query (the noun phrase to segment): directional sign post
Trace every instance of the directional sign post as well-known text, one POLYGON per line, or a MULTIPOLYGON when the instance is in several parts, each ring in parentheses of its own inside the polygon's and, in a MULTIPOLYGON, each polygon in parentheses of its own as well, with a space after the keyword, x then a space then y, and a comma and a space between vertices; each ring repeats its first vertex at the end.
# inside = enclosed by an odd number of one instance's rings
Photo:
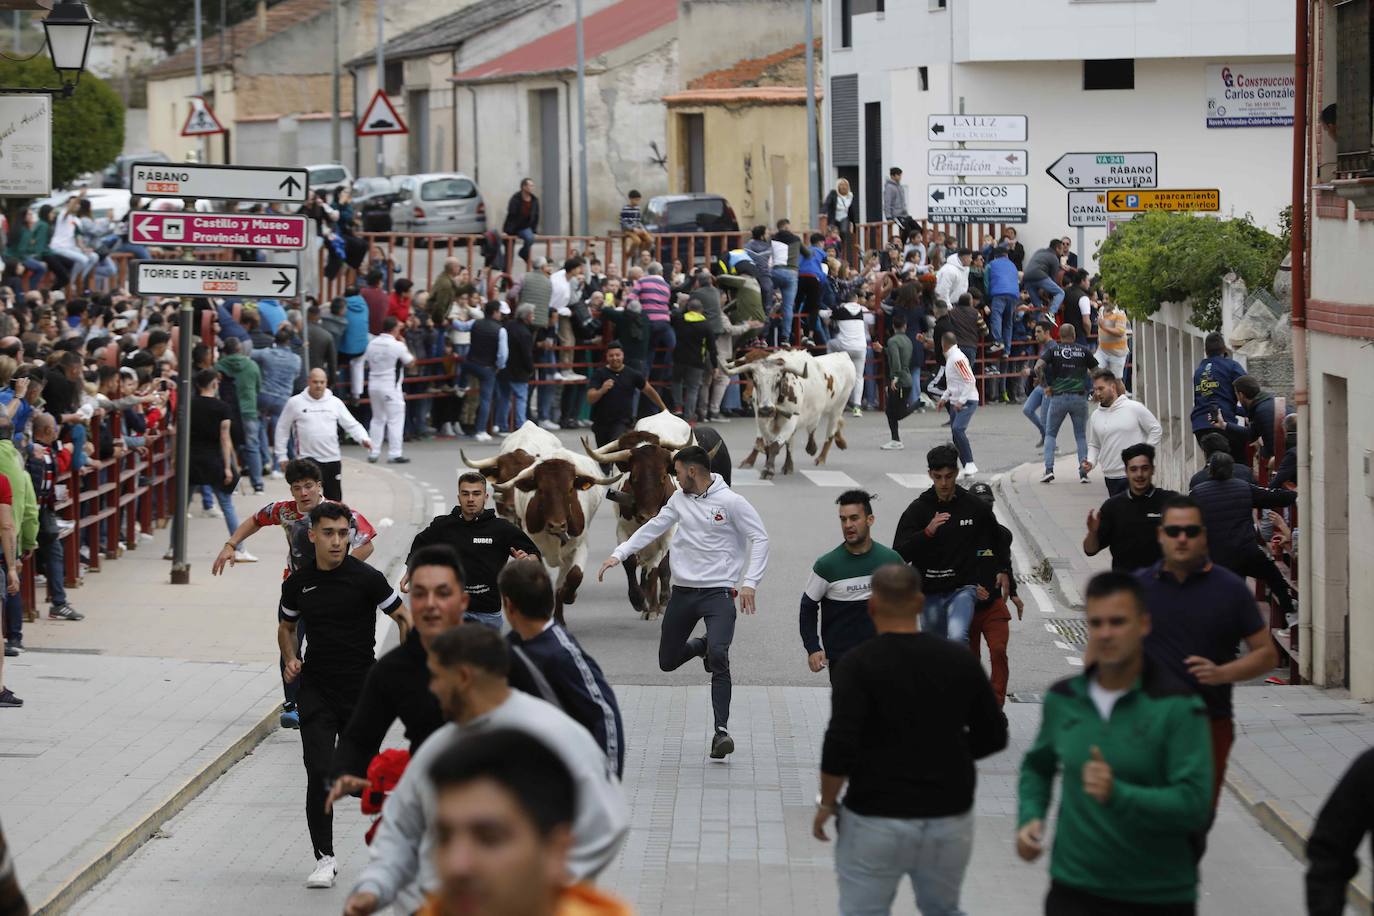
POLYGON ((133 196, 211 198, 224 200, 305 203, 307 193, 308 171, 302 168, 270 168, 158 163, 135 163, 131 168, 130 189, 133 196))
POLYGON ((260 215, 208 214, 162 211, 135 211, 130 214, 129 242, 142 245, 231 248, 247 248, 269 250, 300 250, 306 246, 307 217, 286 215, 260 215))
POLYGON ((1047 174, 1069 190, 1121 188, 1157 188, 1157 155, 1154 151, 1128 153, 1065 153, 1045 170, 1047 174))
POLYGON ((1022 149, 946 149, 930 148, 928 152, 928 176, 967 177, 1021 177, 1027 175, 1027 151, 1022 149))
POLYGON ((1131 213, 1156 211, 1215 212, 1220 210, 1220 193, 1218 189, 1169 189, 1165 190, 1114 191, 1107 194, 1107 212, 1112 213, 1131 213))
POLYGON ((965 223, 998 222, 1027 223, 1027 184, 929 184, 928 188, 927 209, 929 220, 936 222, 965 223))
POLYGON ((133 293, 145 296, 228 296, 294 298, 298 289, 298 268, 294 265, 267 264, 256 262, 138 261, 133 280, 133 293))
POLYGON ((1067 222, 1070 227, 1101 227, 1107 225, 1108 219, 1106 192, 1094 191, 1070 191, 1067 196, 1067 222))
POLYGON ((928 139, 932 141, 963 142, 1025 142, 1027 138, 1027 115, 983 115, 943 114, 928 116, 928 139))

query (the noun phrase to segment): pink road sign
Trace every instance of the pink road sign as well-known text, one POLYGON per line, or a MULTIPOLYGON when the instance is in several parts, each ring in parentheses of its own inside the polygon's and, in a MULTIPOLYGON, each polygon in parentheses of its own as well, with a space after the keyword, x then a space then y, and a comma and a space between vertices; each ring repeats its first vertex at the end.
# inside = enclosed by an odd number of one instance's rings
POLYGON ((159 246, 220 247, 277 250, 299 250, 306 248, 308 219, 303 216, 251 214, 210 214, 163 211, 133 211, 130 215, 129 241, 134 244, 159 246))

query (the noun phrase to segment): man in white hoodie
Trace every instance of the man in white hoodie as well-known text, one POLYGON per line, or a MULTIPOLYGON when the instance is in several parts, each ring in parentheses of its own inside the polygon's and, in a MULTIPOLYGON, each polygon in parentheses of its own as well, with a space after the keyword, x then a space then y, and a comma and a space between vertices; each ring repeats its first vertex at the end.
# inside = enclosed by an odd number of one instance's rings
POLYGON ((766 569, 769 549, 767 533, 757 510, 710 471, 710 456, 701 446, 689 446, 674 454, 674 470, 679 487, 657 514, 614 550, 598 571, 598 581, 612 568, 674 528, 669 544, 673 589, 661 626, 659 661, 661 671, 674 671, 693 658, 701 658, 711 678, 715 730, 709 751, 712 759, 722 759, 735 749, 727 729, 731 691, 728 651, 733 638, 736 618, 734 600, 737 582, 741 609, 746 615, 755 613, 756 589, 766 569), (705 621, 706 636, 689 638, 698 621, 705 621))
POLYGON ((1162 440, 1162 426, 1148 409, 1123 392, 1114 372, 1100 367, 1090 373, 1093 385, 1093 396, 1098 405, 1089 418, 1087 437, 1087 460, 1081 465, 1084 475, 1096 465, 1101 468, 1110 497, 1127 490, 1128 482, 1122 456, 1123 449, 1142 442, 1157 448, 1162 440))
POLYGON ((288 399, 279 417, 275 432, 275 448, 277 464, 284 469, 287 459, 287 447, 292 433, 296 435, 296 449, 298 456, 313 459, 322 469, 324 499, 342 502, 341 481, 341 457, 338 428, 341 424, 350 437, 370 449, 371 441, 364 427, 349 411, 345 404, 328 389, 328 376, 322 367, 309 372, 307 388, 288 399))
POLYGON ((937 272, 935 292, 936 298, 944 301, 953 307, 962 295, 968 292, 969 283, 968 279, 972 253, 970 249, 960 248, 955 257, 946 261, 937 272))

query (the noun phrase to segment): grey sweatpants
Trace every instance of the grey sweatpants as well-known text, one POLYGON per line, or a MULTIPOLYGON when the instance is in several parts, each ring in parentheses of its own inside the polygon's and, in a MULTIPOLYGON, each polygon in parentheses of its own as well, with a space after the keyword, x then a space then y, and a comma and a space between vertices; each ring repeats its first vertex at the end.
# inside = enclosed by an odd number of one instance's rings
POLYGON ((711 690, 714 719, 716 728, 727 728, 732 690, 728 654, 735 627, 736 611, 730 588, 700 589, 674 585, 662 622, 659 652, 660 669, 666 672, 675 670, 694 658, 704 658, 711 675, 711 690), (706 637, 690 638, 697 622, 705 620, 706 637))

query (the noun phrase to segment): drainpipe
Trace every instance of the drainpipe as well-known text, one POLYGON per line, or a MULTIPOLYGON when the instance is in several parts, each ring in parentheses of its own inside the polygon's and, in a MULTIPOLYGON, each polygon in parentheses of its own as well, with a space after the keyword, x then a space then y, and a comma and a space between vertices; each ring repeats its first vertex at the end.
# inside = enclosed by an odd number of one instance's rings
POLYGON ((566 129, 568 149, 570 153, 568 160, 567 177, 568 218, 569 234, 572 234, 573 228, 572 215, 574 211, 573 163, 574 156, 570 155, 575 148, 573 138, 573 130, 571 118, 572 92, 569 81, 566 77, 559 80, 564 88, 566 129))
POLYGON ((468 84, 467 88, 471 96, 472 118, 473 170, 472 177, 475 182, 480 182, 480 167, 479 142, 480 133, 478 129, 478 97, 473 86, 468 84))
MULTIPOLYGON (((458 117, 457 100, 458 88, 456 83, 450 82, 451 135, 452 163, 452 171, 458 171, 459 154, 458 149, 458 117)), ((457 73, 457 48, 451 52, 450 73, 457 73)))
MULTIPOLYGON (((1311 444, 1306 323, 1308 241, 1306 211, 1308 192, 1307 174, 1308 116, 1311 96, 1309 62, 1309 0, 1295 0, 1295 86, 1306 93, 1304 104, 1295 104, 1292 156, 1291 247, 1292 327, 1295 383, 1294 398, 1297 407, 1299 447, 1298 466, 1299 517, 1304 528, 1311 530, 1313 508, 1310 460, 1311 444)), ((1313 583, 1312 570, 1312 537, 1304 537, 1300 539, 1299 579, 1298 590, 1303 599, 1299 604, 1299 670, 1303 678, 1311 680, 1313 655, 1312 636, 1313 583)))

